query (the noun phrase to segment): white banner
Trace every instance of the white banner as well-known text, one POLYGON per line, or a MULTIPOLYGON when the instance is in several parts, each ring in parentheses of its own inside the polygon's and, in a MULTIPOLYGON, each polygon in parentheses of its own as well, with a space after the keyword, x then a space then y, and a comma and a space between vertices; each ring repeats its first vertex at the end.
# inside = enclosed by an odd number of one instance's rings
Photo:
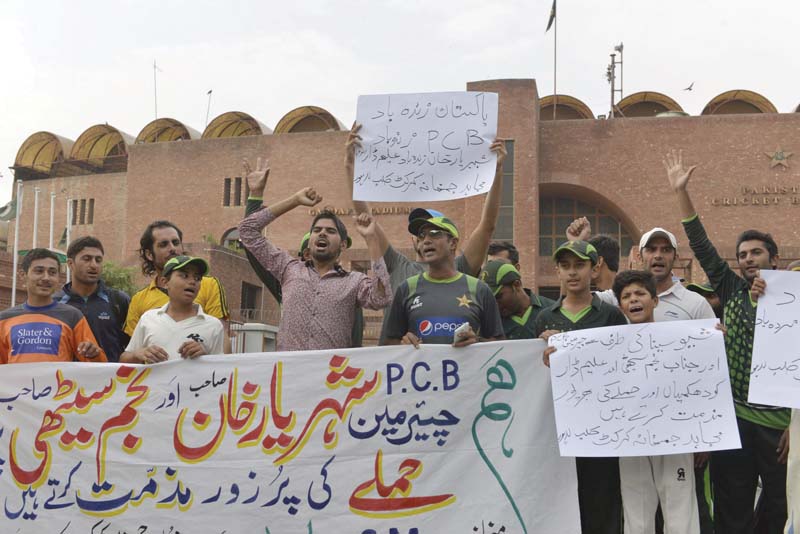
POLYGON ((800 327, 800 272, 762 270, 761 275, 767 285, 765 294, 759 298, 756 311, 755 330, 748 397, 748 402, 775 406, 800 408, 800 327))
POLYGON ((563 456, 637 456, 674 454, 740 448, 740 443, 734 409, 722 332, 715 329, 716 319, 690 321, 670 321, 583 330, 553 335, 549 342, 558 349, 551 357, 551 376, 560 451, 563 456))
POLYGON ((574 460, 559 457, 547 371, 532 354, 543 351, 543 341, 482 343, 460 350, 448 346, 394 347, 207 357, 148 366, 108 364, 23 364, 3 366, 0 389, 0 533, 155 533, 250 534, 321 533, 396 534, 580 532, 574 460))
POLYGON ((498 116, 498 95, 494 93, 472 92, 381 95, 359 96, 356 121, 361 124, 362 148, 356 152, 354 179, 354 199, 381 202, 450 200, 486 193, 493 183, 497 158, 489 149, 496 136, 498 116))

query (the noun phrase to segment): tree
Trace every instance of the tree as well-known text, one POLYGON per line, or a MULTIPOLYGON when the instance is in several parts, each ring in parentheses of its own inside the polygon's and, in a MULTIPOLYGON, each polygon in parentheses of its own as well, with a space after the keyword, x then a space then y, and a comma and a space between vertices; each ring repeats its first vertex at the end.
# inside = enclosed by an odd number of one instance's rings
POLYGON ((111 261, 107 261, 103 263, 103 274, 102 278, 107 286, 119 290, 126 292, 129 296, 137 292, 138 288, 134 282, 134 268, 120 266, 111 261))

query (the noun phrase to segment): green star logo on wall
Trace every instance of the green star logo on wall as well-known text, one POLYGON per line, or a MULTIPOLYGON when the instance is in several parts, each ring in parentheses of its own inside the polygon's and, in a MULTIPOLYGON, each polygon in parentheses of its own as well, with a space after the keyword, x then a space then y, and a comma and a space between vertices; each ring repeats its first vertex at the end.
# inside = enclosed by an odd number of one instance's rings
POLYGON ((777 166, 782 166, 789 169, 788 158, 794 154, 791 152, 786 152, 778 146, 774 152, 765 152, 765 155, 771 158, 770 168, 774 168, 777 166))

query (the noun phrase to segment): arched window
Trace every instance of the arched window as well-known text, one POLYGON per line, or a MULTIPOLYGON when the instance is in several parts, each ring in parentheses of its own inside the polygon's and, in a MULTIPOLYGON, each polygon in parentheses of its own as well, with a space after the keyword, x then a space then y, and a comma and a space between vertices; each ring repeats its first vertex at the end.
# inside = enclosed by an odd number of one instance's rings
POLYGON ((619 220, 596 207, 572 198, 558 197, 541 197, 540 201, 539 222, 540 233, 539 246, 539 252, 541 256, 551 256, 555 249, 566 240, 565 234, 566 229, 573 220, 580 217, 587 217, 591 224, 593 235, 603 234, 617 239, 620 244, 620 251, 622 256, 626 256, 633 245, 633 240, 630 233, 619 220))
POLYGON ((226 232, 224 234, 221 241, 222 246, 232 250, 242 250, 242 247, 239 241, 239 233, 238 228, 234 227, 226 232))

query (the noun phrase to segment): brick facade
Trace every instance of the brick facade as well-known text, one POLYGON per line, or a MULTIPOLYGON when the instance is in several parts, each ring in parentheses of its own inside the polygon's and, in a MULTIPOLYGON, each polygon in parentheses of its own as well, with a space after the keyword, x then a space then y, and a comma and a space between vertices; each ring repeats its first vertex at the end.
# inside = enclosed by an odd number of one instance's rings
MULTIPOLYGON (((520 250, 523 273, 529 287, 555 286, 552 262, 538 253, 539 195, 575 197, 616 217, 634 240, 652 226, 664 226, 677 234, 686 272, 696 280, 704 275, 694 266, 680 226, 678 210, 670 192, 660 158, 671 148, 683 149, 688 162, 701 164, 691 183, 691 192, 712 238, 726 257, 732 258, 736 235, 747 226, 773 232, 785 260, 800 257, 800 237, 794 221, 800 210, 800 119, 800 114, 772 114, 540 121, 537 89, 534 80, 497 80, 468 83, 467 89, 500 93, 499 136, 514 140, 514 240, 520 250), (785 165, 771 166, 768 154, 778 149, 798 154, 785 165)), ((93 224, 72 226, 72 238, 92 233, 104 242, 107 257, 124 265, 138 265, 136 252, 141 231, 154 219, 169 219, 180 227, 193 252, 210 258, 213 273, 223 279, 232 309, 240 306, 242 280, 258 284, 243 258, 236 258, 230 251, 204 244, 210 241, 221 242, 224 234, 238 224, 244 212, 244 189, 240 206, 223 206, 224 179, 241 177, 242 158, 269 157, 271 168, 266 203, 287 197, 302 187, 313 184, 324 197, 324 204, 347 214, 351 208, 342 162, 347 132, 327 131, 128 145, 127 172, 26 180, 21 223, 22 248, 28 248, 32 229, 33 187, 41 187, 38 243, 47 243, 50 190, 59 194, 55 212, 56 234, 60 236, 66 217, 65 197, 95 199, 93 224)), ((298 209, 282 217, 267 229, 267 236, 280 246, 294 251, 311 220, 311 210, 298 209)), ((383 213, 378 215, 392 242, 400 249, 410 247, 405 218, 411 204, 374 204, 383 213)), ((454 219, 463 235, 469 235, 480 218, 483 196, 432 205, 454 219)), ((354 230, 354 247, 343 256, 344 265, 367 258, 366 246, 354 230)), ((265 289, 263 317, 277 317, 277 308, 265 289)), ((351 225, 348 214, 342 218, 351 225)))

